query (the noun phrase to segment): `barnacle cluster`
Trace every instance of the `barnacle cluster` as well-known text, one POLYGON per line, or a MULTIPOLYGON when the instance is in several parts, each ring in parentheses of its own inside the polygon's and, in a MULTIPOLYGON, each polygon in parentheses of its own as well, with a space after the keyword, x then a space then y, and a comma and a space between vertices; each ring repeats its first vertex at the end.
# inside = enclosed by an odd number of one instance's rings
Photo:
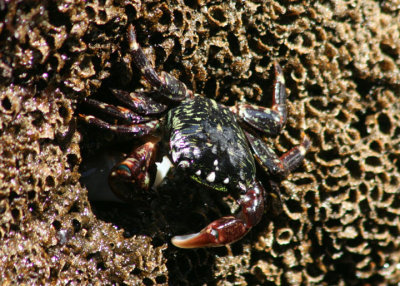
POLYGON ((270 283, 280 285, 323 284, 332 285, 396 283, 400 281, 399 229, 400 199, 400 24, 399 1, 336 1, 332 2, 286 1, 110 1, 5 1, 0 1, 0 271, 2 282, 76 284, 88 282, 104 284, 121 283, 136 285, 212 283, 221 285, 270 283), (179 251, 167 244, 171 235, 197 230, 190 225, 203 225, 236 207, 231 198, 205 191, 192 192, 196 186, 170 181, 147 203, 115 208, 88 201, 87 191, 79 182, 79 171, 88 130, 77 123, 75 111, 81 99, 87 96, 107 96, 111 87, 130 89, 146 85, 131 66, 125 34, 128 23, 134 23, 142 46, 159 71, 168 71, 184 82, 190 89, 229 105, 241 100, 262 104, 270 102, 271 68, 274 60, 283 66, 290 99, 288 122, 283 134, 271 143, 282 153, 300 141, 299 130, 304 129, 313 143, 304 165, 281 183, 283 210, 279 216, 266 215, 263 220, 246 238, 228 248, 179 251))

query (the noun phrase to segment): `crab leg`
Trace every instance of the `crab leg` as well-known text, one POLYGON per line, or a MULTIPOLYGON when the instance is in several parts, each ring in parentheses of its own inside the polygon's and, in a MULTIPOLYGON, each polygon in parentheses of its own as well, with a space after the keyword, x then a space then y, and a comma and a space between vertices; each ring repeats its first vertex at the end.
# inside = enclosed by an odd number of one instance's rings
POLYGON ((154 163, 156 158, 157 140, 155 139, 134 149, 128 157, 118 164, 111 170, 108 181, 111 189, 118 197, 124 200, 134 200, 135 196, 135 191, 147 191, 151 186, 154 180, 156 168, 154 163))
POLYGON ((111 89, 113 94, 120 102, 128 107, 134 111, 142 115, 156 115, 160 114, 166 110, 168 106, 161 103, 157 102, 150 97, 148 93, 138 92, 129 92, 121 90, 111 89))
POLYGON ((242 196, 239 201, 241 208, 240 212, 233 216, 225 216, 214 221, 198 233, 173 237, 171 241, 175 246, 182 248, 216 247, 226 245, 234 242, 240 239, 255 225, 261 220, 264 209, 264 201, 265 191, 261 184, 255 180, 248 190, 242 196))
POLYGON ((308 138, 303 132, 302 136, 303 138, 301 144, 294 147, 279 158, 276 154, 262 139, 255 136, 250 133, 245 132, 247 138, 254 152, 254 155, 257 161, 264 169, 268 174, 272 175, 276 175, 281 177, 285 177, 292 171, 298 167, 302 162, 308 149, 309 149, 311 143, 308 138))
POLYGON ((120 106, 116 106, 98 101, 94 99, 88 98, 87 98, 83 101, 90 106, 93 107, 114 118, 120 119, 128 123, 132 124, 137 123, 141 123, 151 121, 151 118, 142 116, 124 107, 120 106))
POLYGON ((272 108, 261 107, 249 104, 239 104, 236 106, 232 107, 232 111, 238 115, 240 119, 252 127, 266 134, 273 135, 279 134, 286 122, 287 117, 286 102, 286 95, 284 78, 282 73, 282 69, 278 63, 274 63, 275 77, 273 87, 273 99, 272 108))
POLYGON ((113 131, 119 133, 131 134, 140 137, 148 134, 156 130, 159 126, 159 120, 153 120, 145 123, 137 124, 129 124, 121 125, 111 124, 107 122, 93 116, 89 115, 78 114, 80 119, 85 121, 86 123, 94 125, 102 129, 112 130, 113 131))
POLYGON ((130 25, 128 29, 128 37, 129 45, 133 59, 133 61, 137 67, 152 86, 156 87, 161 94, 170 100, 175 101, 181 101, 188 97, 190 97, 192 93, 187 88, 184 83, 183 83, 171 75, 163 71, 160 76, 159 76, 150 63, 137 41, 136 33, 133 25, 130 25))

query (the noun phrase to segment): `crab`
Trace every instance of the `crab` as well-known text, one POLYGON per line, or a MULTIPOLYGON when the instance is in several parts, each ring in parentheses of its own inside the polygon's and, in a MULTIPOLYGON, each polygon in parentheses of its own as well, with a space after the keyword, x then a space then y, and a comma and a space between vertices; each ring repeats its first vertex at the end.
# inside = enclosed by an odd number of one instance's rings
POLYGON ((229 107, 218 103, 214 100, 194 93, 187 88, 185 84, 166 72, 157 73, 139 45, 134 27, 130 25, 126 33, 133 62, 155 91, 149 92, 130 92, 119 90, 111 90, 121 106, 104 103, 90 98, 85 100, 87 104, 116 119, 111 123, 91 115, 78 114, 80 118, 86 122, 97 127, 144 138, 145 142, 136 148, 121 162, 112 169, 109 176, 109 186, 117 196, 129 200, 134 199, 135 190, 148 190, 153 185, 155 174, 154 167, 158 152, 163 152, 172 163, 178 173, 186 176, 206 187, 220 191, 239 194, 238 204, 240 208, 237 213, 217 219, 197 233, 175 236, 171 240, 172 244, 181 248, 217 247, 230 244, 240 239, 248 233, 252 227, 259 223, 264 212, 266 192, 262 184, 256 177, 256 163, 270 176, 285 177, 301 164, 310 145, 309 139, 303 133, 301 142, 280 157, 267 145, 263 137, 268 136, 277 136, 286 123, 287 115, 285 83, 281 67, 278 63, 274 63, 273 101, 271 109, 246 103, 239 103, 229 107))

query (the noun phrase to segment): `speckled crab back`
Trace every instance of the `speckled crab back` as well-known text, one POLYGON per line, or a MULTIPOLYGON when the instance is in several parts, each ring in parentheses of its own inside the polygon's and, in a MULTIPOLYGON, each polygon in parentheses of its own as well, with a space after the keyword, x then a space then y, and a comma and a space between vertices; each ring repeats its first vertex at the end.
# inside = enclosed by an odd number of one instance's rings
POLYGON ((213 100, 201 96, 197 96, 192 100, 187 100, 183 102, 177 107, 170 110, 167 116, 167 133, 170 137, 170 155, 174 163, 181 168, 185 169, 194 180, 205 185, 212 185, 214 189, 225 191, 229 188, 238 188, 241 184, 247 185, 254 179, 255 169, 255 164, 252 153, 248 144, 245 136, 235 117, 229 109, 218 104, 213 100))

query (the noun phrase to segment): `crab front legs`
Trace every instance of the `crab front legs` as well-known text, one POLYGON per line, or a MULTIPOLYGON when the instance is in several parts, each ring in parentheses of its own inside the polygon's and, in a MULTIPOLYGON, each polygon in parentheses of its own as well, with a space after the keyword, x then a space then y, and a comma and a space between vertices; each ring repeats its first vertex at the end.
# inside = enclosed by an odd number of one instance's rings
POLYGON ((239 203, 242 209, 234 216, 228 216, 222 217, 212 222, 198 233, 173 237, 171 241, 175 246, 183 248, 216 247, 226 245, 234 242, 240 239, 249 232, 249 230, 261 220, 264 210, 264 203, 265 191, 261 183, 255 180, 240 198, 239 203))
POLYGON ((109 180, 108 178, 109 185, 112 190, 120 199, 133 201, 135 199, 135 191, 145 191, 149 189, 154 181, 156 169, 154 163, 155 163, 158 139, 152 138, 153 139, 135 148, 128 157, 121 162, 114 166, 109 175, 109 180), (135 190, 133 192, 131 187, 135 190))

